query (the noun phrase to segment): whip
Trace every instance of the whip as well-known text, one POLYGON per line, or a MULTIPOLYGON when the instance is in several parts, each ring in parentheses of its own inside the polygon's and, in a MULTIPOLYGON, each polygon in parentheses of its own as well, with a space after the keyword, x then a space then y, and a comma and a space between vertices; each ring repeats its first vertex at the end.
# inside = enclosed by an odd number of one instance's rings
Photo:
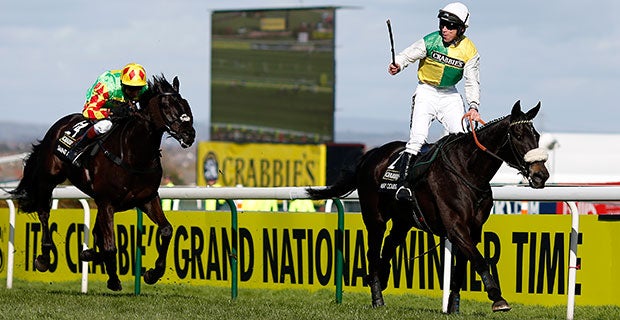
POLYGON ((394 42, 393 37, 392 29, 390 20, 389 19, 386 21, 387 25, 389 34, 391 48, 391 52, 392 64, 396 65, 395 60, 394 42))

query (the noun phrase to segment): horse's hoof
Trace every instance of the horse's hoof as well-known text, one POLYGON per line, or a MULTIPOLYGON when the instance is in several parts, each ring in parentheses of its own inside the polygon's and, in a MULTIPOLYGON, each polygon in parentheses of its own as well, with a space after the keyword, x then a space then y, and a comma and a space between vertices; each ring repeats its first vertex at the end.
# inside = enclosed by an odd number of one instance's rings
POLYGON ((381 297, 381 299, 373 299, 372 304, 372 306, 373 308, 382 307, 385 305, 384 301, 381 297))
POLYGON ((494 302, 492 306, 492 311, 495 312, 506 312, 511 310, 511 308, 508 303, 504 300, 501 300, 494 302))
POLYGON ((460 310, 460 295, 459 293, 451 292, 449 298, 447 312, 449 314, 458 314, 460 310))
POLYGON ((371 290, 371 294, 372 304, 373 308, 378 307, 384 306, 384 302, 380 282, 376 276, 372 277, 373 276, 368 276, 369 282, 368 280, 368 284, 371 290))
POLYGON ((41 272, 45 272, 48 271, 49 267, 50 259, 51 258, 40 255, 35 259, 34 264, 35 268, 39 271, 41 272))
POLYGON ((151 285, 157 283, 157 282, 163 275, 164 274, 160 274, 153 269, 150 269, 144 273, 143 278, 146 284, 147 284, 151 285))
POLYGON ((113 291, 120 291, 122 290, 122 286, 120 280, 118 279, 109 279, 107 282, 107 288, 113 291))
POLYGON ((80 252, 79 257, 81 261, 93 261, 96 259, 97 255, 97 254, 94 249, 87 249, 80 252))

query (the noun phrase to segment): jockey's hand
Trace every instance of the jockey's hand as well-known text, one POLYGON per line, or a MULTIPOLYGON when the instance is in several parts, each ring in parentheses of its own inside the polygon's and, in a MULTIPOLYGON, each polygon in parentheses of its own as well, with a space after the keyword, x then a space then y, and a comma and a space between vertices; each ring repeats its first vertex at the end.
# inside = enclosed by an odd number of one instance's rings
POLYGON ((481 122, 481 118, 477 110, 473 108, 470 108, 468 112, 464 115, 469 119, 470 119, 474 122, 481 122))
POLYGON ((111 103, 111 107, 109 108, 110 112, 110 118, 115 119, 125 118, 130 116, 131 115, 130 110, 130 106, 128 103, 124 102, 117 101, 113 100, 116 102, 111 103))
POLYGON ((401 71, 401 69, 400 65, 392 63, 391 62, 388 68, 388 73, 392 75, 394 75, 401 71))

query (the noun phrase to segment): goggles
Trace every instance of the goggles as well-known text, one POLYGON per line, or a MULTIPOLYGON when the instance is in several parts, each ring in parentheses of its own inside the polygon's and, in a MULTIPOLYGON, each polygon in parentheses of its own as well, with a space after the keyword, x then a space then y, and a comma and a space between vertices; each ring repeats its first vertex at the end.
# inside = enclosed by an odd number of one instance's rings
POLYGON ((458 29, 461 25, 457 23, 451 22, 444 20, 440 20, 439 27, 440 30, 444 28, 442 27, 446 27, 449 30, 454 30, 458 29))

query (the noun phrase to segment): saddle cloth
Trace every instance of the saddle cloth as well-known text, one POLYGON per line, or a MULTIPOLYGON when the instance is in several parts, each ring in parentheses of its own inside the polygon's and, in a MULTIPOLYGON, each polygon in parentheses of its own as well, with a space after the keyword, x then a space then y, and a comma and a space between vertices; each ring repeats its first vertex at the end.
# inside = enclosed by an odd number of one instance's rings
MULTIPOLYGON (((76 143, 85 133, 92 124, 90 120, 86 119, 78 122, 72 126, 70 130, 66 130, 63 135, 60 136, 57 142, 54 152, 59 158, 72 162, 77 155, 78 154, 74 154, 72 158, 69 151, 74 147, 76 143)), ((88 149, 86 147, 84 150, 88 149)))
MULTIPOLYGON (((435 144, 425 144, 416 158, 414 162, 410 164, 409 174, 413 179, 413 181, 417 181, 428 169, 435 158, 438 149, 435 144)), ((403 147, 401 151, 392 155, 389 160, 390 165, 386 169, 379 187, 379 192, 390 192, 394 193, 398 187, 397 182, 400 176, 399 170, 403 152, 405 152, 403 147)))

